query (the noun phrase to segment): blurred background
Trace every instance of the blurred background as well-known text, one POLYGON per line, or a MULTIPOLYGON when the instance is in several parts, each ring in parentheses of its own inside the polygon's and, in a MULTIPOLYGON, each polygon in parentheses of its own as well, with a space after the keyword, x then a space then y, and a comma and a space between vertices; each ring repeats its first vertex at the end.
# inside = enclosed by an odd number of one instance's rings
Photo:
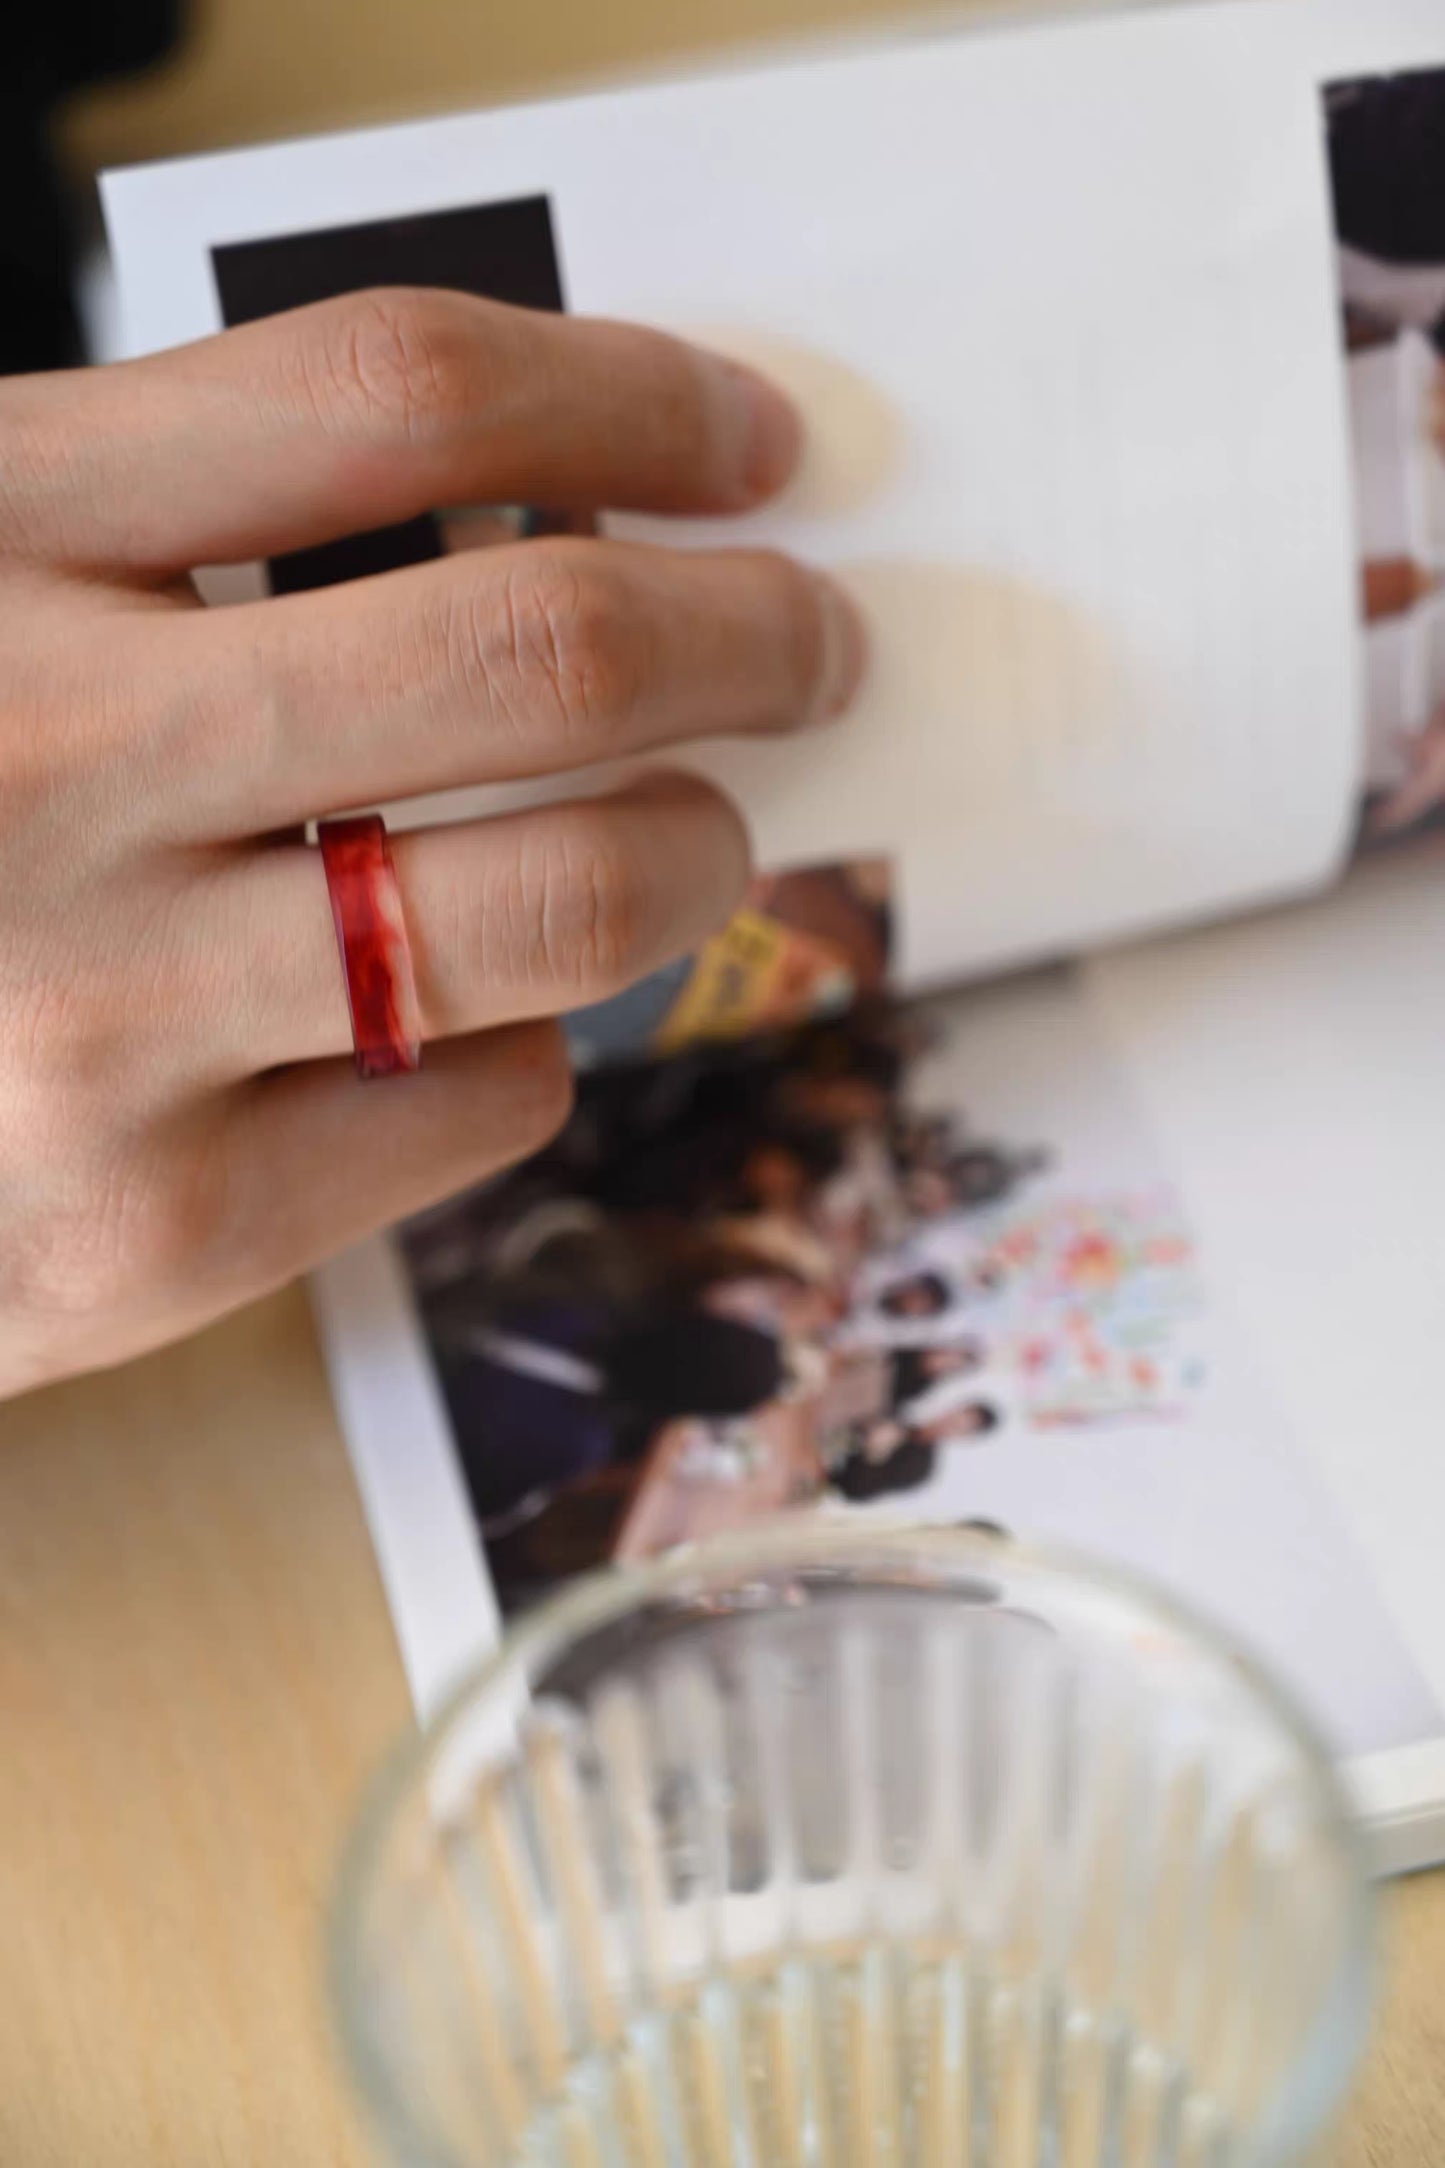
POLYGON ((938 14, 921 0, 10 0, 0 38, 0 165, 8 214, 0 226, 0 373, 78 358, 84 339, 72 297, 77 276, 93 259, 98 228, 92 179, 103 167, 291 134, 518 99, 704 60, 707 56, 838 29, 879 27, 938 14))
MULTIPOLYGON (((578 79, 628 72, 720 46, 903 13, 908 0, 195 0, 181 51, 142 81, 91 92, 66 113, 64 143, 82 168, 403 114, 526 96, 578 79)), ((109 0, 109 13, 154 10, 157 0, 109 0)))

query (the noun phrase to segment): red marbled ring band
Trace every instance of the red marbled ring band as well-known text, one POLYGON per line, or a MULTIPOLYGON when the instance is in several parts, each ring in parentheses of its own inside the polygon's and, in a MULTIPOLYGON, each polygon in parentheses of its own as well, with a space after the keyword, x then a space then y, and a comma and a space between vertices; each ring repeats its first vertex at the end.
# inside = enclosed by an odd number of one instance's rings
POLYGON ((402 903, 384 821, 378 814, 318 822, 317 833, 341 959, 352 1030, 356 1068, 361 1079, 369 1080, 417 1070, 421 1061, 420 1011, 402 903))

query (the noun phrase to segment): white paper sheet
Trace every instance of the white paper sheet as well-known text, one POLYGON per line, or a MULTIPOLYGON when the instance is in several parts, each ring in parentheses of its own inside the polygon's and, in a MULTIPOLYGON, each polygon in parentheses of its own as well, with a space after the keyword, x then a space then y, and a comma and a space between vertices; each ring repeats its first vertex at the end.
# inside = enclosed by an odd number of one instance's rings
POLYGON ((1090 999, 1122 1057, 1200 1231, 1212 1276, 1245 1321, 1274 1404, 1321 1469, 1367 1556, 1375 1579, 1445 1705, 1445 1589, 1440 1570, 1440 1530, 1445 1527, 1445 1400, 1440 1359, 1445 1333, 1445 839, 1439 835, 1357 868, 1344 888, 1306 908, 1094 960, 1085 970, 1090 999))
MULTIPOLYGON (((810 464, 784 504, 726 530, 732 540, 782 543, 836 568, 861 597, 874 631, 874 674, 858 715, 828 741, 724 748, 708 764, 745 799, 762 859, 773 863, 889 853, 902 867, 902 980, 920 984, 1319 882, 1339 859, 1358 771, 1357 660, 1325 187, 1303 18, 1289 0, 1230 3, 978 34, 742 74, 223 155, 109 176, 105 194, 132 348, 162 347, 218 326, 209 249, 227 241, 538 193, 550 198, 570 305, 690 332, 768 363, 800 396, 814 431, 810 464)), ((716 541, 718 529, 671 526, 675 539, 716 541)))

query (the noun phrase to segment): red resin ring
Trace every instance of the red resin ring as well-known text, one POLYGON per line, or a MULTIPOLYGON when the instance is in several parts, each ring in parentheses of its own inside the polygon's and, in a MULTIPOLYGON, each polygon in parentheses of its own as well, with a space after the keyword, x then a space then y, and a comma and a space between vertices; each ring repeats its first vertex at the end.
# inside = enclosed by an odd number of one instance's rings
POLYGON ((319 822, 317 832, 343 968, 358 1075, 365 1081, 419 1069, 421 1060, 420 1014, 408 936, 384 821, 379 815, 319 822))

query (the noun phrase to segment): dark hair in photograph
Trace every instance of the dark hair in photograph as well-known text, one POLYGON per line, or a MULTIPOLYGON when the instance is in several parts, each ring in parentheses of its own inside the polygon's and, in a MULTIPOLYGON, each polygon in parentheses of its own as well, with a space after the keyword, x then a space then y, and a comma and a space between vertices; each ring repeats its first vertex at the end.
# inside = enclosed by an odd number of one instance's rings
POLYGON ((954 1376, 980 1367, 984 1359, 983 1349, 976 1340, 963 1340, 937 1347, 896 1349, 889 1358, 889 1387, 892 1404, 896 1409, 919 1397, 943 1376, 954 1376), (941 1370, 935 1367, 942 1358, 949 1358, 941 1370))
POLYGON ((951 1306, 953 1299, 953 1289, 941 1274, 931 1269, 904 1276, 881 1291, 877 1298, 877 1307, 888 1316, 899 1317, 913 1314, 912 1297, 925 1296, 931 1314, 939 1314, 951 1306))
POLYGON ((886 1458, 877 1461, 869 1460, 861 1451, 852 1454, 836 1468, 831 1479, 832 1487, 849 1502, 863 1504, 897 1493, 914 1490, 927 1484, 934 1473, 937 1457, 936 1447, 910 1431, 886 1458))
POLYGON ((787 1379, 780 1341, 752 1325, 700 1311, 680 1311, 661 1315, 616 1335, 603 1356, 609 1388, 615 1399, 646 1411, 651 1420, 661 1422, 684 1416, 724 1418, 746 1414, 778 1396, 787 1379))

